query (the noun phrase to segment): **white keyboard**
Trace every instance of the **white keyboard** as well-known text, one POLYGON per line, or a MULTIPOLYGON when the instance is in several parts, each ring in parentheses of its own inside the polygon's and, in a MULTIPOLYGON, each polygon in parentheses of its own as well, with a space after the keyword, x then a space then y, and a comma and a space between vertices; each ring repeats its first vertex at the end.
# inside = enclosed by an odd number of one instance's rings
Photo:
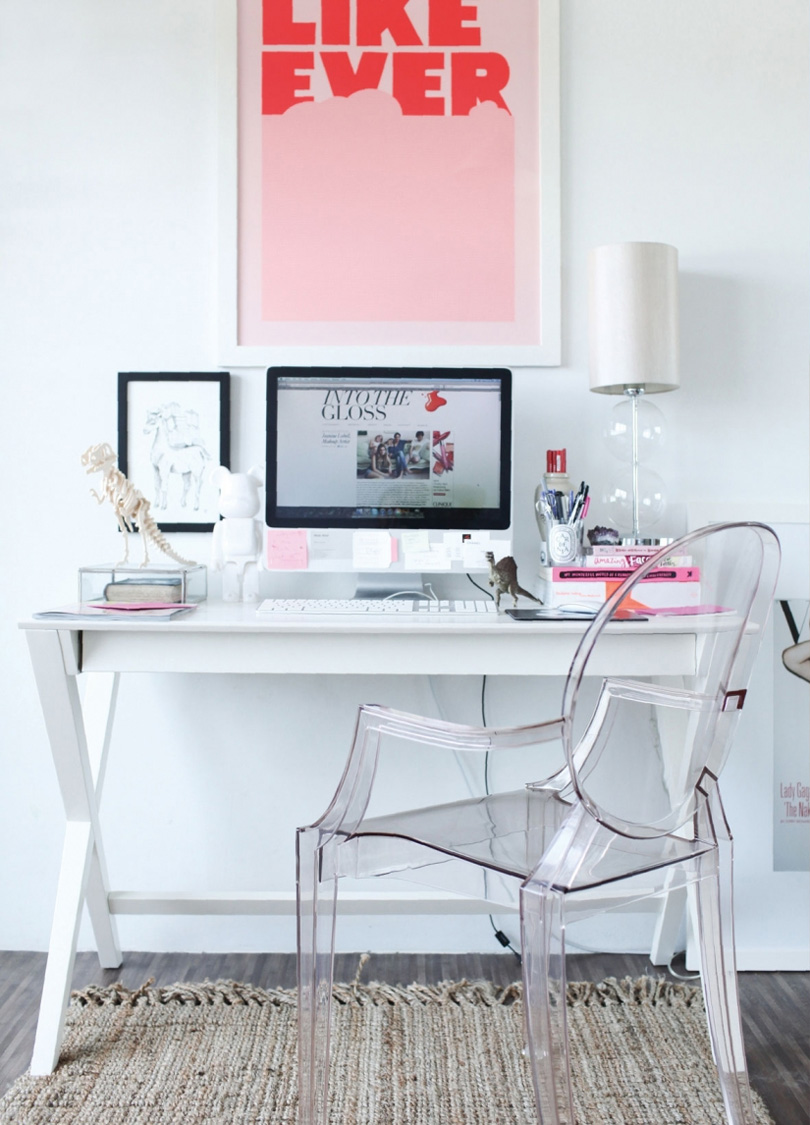
POLYGON ((359 617, 382 615, 456 615, 471 616, 498 615, 493 599, 468 600, 394 599, 362 599, 266 599, 256 608, 259 616, 306 615, 339 615, 359 617))

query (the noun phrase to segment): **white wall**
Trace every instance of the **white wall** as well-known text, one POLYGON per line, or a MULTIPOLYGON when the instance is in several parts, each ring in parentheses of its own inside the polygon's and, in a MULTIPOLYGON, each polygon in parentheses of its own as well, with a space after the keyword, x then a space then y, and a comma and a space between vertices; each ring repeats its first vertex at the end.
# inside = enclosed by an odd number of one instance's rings
MULTIPOLYGON (((109 559, 116 543, 109 515, 90 500, 78 456, 91 442, 116 440, 116 372, 216 369, 216 87, 213 0, 30 0, 25 5, 0 0, 0 359, 3 478, 6 482, 2 615, 2 735, 0 777, 0 948, 46 947, 64 821, 18 617, 74 597, 78 566, 109 559)), ((567 446, 572 475, 596 482, 609 470, 599 431, 612 402, 587 390, 586 255, 593 244, 626 239, 662 240, 678 245, 682 272, 682 388, 662 400, 672 438, 659 463, 673 501, 668 531, 682 531, 687 503, 710 499, 769 512, 778 500, 802 513, 808 503, 808 10, 804 0, 562 0, 562 142, 564 365, 557 369, 519 371, 516 380, 516 556, 528 569, 536 551, 530 503, 545 448, 567 446)), ((159 888, 197 885, 286 888, 292 886, 292 830, 322 810, 340 769, 356 703, 367 698, 433 711, 428 685, 418 678, 398 685, 382 680, 137 680, 125 683, 104 808, 109 866, 116 886, 159 888)), ((292 949, 290 921, 121 919, 124 948, 292 949)), ((485 920, 419 922, 357 922, 343 930, 345 948, 492 949, 490 925, 485 920)), ((244 468, 263 458, 263 372, 244 369, 233 379, 233 465, 244 468)), ((791 949, 807 941, 794 911, 768 934, 760 933, 754 887, 741 903, 741 945, 791 949)), ((489 715, 495 722, 535 716, 539 700, 519 685, 500 681, 490 686, 489 715)), ((741 826, 770 815, 768 797, 738 768, 730 797, 741 826)), ((443 679, 435 687, 451 718, 477 719, 479 686, 443 679)), ((767 761, 768 709, 751 721, 739 761, 767 761)), ((178 545, 206 557, 206 540, 190 536, 178 545)), ((643 934, 623 934, 620 943, 643 945, 643 934)))

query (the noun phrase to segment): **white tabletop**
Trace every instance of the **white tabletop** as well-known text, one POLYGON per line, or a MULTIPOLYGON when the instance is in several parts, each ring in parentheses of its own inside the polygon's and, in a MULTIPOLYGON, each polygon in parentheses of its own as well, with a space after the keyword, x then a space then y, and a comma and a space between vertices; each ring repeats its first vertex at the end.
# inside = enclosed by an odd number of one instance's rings
MULTIPOLYGON (((505 614, 472 616, 460 615, 323 616, 273 617, 258 615, 255 606, 210 600, 200 604, 195 610, 169 620, 123 619, 28 619, 19 624, 26 630, 57 630, 69 635, 79 671, 258 672, 277 673, 565 675, 588 621, 517 621, 505 614)), ((655 617, 644 621, 612 623, 601 643, 602 661, 590 670, 595 674, 640 675, 684 674, 694 669, 696 635, 702 631, 700 617, 655 617)))

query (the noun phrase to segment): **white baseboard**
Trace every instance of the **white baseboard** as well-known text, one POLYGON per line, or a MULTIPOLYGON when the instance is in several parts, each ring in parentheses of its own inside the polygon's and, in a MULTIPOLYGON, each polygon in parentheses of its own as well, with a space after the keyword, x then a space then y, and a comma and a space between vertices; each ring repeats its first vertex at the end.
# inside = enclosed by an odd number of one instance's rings
POLYGON ((737 948, 737 968, 739 972, 754 971, 764 971, 805 972, 810 971, 810 952, 807 948, 789 949, 743 949, 737 948))

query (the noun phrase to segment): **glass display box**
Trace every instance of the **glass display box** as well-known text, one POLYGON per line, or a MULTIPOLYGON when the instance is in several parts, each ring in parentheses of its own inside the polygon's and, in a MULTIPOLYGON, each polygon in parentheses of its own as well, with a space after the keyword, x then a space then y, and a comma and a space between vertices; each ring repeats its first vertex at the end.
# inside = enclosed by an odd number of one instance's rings
POLYGON ((97 601, 116 602, 157 602, 167 604, 203 602, 207 596, 207 569, 205 565, 197 564, 188 566, 169 566, 152 565, 145 567, 102 565, 79 568, 79 598, 82 603, 97 601))

